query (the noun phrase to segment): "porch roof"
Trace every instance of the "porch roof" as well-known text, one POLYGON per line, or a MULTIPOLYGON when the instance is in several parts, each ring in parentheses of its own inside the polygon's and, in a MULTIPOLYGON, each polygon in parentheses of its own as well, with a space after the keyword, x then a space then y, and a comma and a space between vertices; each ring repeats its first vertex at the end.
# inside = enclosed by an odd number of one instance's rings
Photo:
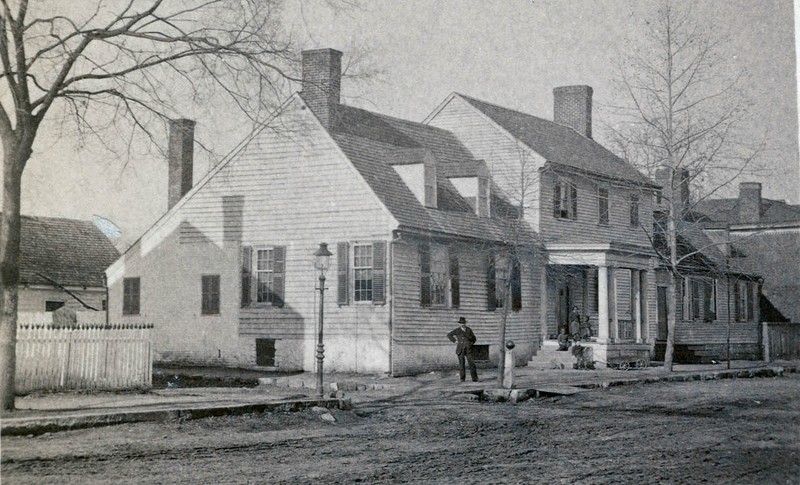
POLYGON ((651 261, 656 255, 652 248, 624 243, 613 243, 589 244, 547 244, 546 248, 550 264, 559 265, 606 266, 622 267, 640 269, 650 269, 651 261))

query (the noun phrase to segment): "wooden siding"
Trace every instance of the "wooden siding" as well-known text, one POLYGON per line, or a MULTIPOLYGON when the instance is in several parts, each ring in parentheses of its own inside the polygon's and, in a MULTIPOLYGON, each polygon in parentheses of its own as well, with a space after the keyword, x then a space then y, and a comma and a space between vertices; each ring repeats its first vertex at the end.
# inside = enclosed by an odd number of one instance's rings
POLYGON ((508 196, 509 201, 517 205, 524 199, 526 210, 526 219, 533 228, 538 231, 539 203, 539 169, 546 163, 543 158, 515 139, 492 121, 462 99, 455 97, 430 120, 429 124, 451 131, 473 153, 476 158, 484 160, 492 177, 492 182, 508 196), (523 186, 525 191, 524 197, 522 192, 523 186))
MULTIPOLYGON (((78 312, 86 311, 82 304, 74 298, 60 289, 54 288, 21 288, 19 289, 18 312, 45 312, 45 301, 63 301, 66 307, 74 310, 78 312)), ((82 301, 98 310, 102 310, 102 301, 106 298, 105 289, 101 288, 82 290, 70 288, 70 291, 77 295, 82 301)))
MULTIPOLYGON (((293 101, 272 128, 265 129, 239 153, 178 206, 137 244, 111 272, 116 274, 111 307, 117 321, 147 321, 156 324, 156 349, 162 358, 231 365, 255 366, 255 338, 276 339, 276 366, 285 369, 313 370, 319 295, 312 256, 320 242, 328 242, 333 251, 338 241, 388 241, 397 223, 308 110, 300 110, 300 101, 293 101), (285 306, 240 308, 241 245, 257 247, 286 246, 285 306), (221 274, 221 311, 219 316, 200 315, 200 274, 221 274), (142 277, 142 315, 135 317, 121 316, 121 275, 142 277)), ((356 304, 338 307, 336 303, 336 259, 334 254, 325 287, 325 370, 389 371, 389 305, 356 304)))
MULTIPOLYGON (((456 308, 448 307, 422 307, 420 303, 420 272, 418 242, 410 238, 392 243, 394 284, 393 346, 397 348, 414 349, 414 351, 395 352, 393 373, 399 375, 407 373, 408 369, 421 366, 426 369, 454 366, 453 347, 445 335, 457 326, 458 317, 464 316, 475 333, 478 345, 490 345, 490 355, 496 358, 498 346, 497 341, 502 310, 487 311, 486 271, 484 262, 490 248, 478 244, 458 243, 448 243, 450 255, 456 254, 459 261, 460 306, 456 308)), ((539 345, 539 324, 538 309, 540 304, 539 285, 541 262, 531 255, 523 259, 522 278, 522 310, 515 312, 510 310, 507 324, 506 339, 516 341, 519 359, 527 359, 539 345)))
POLYGON ((652 194, 633 187, 607 184, 600 180, 585 175, 569 174, 562 177, 575 185, 577 190, 577 216, 576 220, 555 218, 553 212, 553 197, 554 187, 557 176, 552 171, 541 175, 540 198, 541 198, 539 231, 545 243, 577 244, 621 242, 650 248, 650 242, 643 228, 653 228, 652 212, 654 200, 652 194), (609 188, 609 225, 599 225, 598 186, 609 188), (629 199, 632 194, 639 194, 639 203, 640 227, 631 227, 630 220, 629 199))
MULTIPOLYGON (((676 290, 676 302, 679 317, 676 323, 675 344, 700 345, 723 344, 727 342, 729 328, 728 323, 728 305, 727 284, 725 280, 717 280, 716 305, 716 319, 712 322, 707 322, 682 318, 683 312, 683 282, 679 281, 676 290)), ((758 308, 756 304, 753 322, 744 322, 730 321, 730 341, 734 344, 758 344, 760 340, 760 329, 758 308)), ((658 270, 657 278, 659 286, 666 286, 668 276, 665 270, 658 270)), ((758 302, 756 285, 752 285, 753 301, 758 302)), ((735 319, 733 305, 730 309, 731 320, 735 319)), ((731 301, 734 295, 731 291, 731 301)))

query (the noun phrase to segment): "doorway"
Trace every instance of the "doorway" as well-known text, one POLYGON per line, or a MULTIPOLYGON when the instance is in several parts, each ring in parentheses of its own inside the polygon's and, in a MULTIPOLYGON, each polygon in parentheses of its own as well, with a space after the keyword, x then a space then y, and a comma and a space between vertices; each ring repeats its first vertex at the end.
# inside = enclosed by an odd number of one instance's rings
POLYGON ((570 294, 570 285, 565 283, 559 287, 558 296, 558 302, 557 311, 558 315, 557 322, 557 334, 561 328, 565 328, 566 333, 569 333, 569 318, 571 305, 570 294))
POLYGON ((657 289, 657 340, 663 341, 667 339, 667 321, 668 317, 667 296, 667 287, 659 286, 657 289))

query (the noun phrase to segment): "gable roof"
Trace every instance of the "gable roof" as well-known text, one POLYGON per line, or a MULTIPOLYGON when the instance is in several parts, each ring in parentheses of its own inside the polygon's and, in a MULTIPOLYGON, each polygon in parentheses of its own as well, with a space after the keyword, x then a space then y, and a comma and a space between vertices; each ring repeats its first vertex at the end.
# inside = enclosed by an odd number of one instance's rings
POLYGON ((640 173, 634 166, 617 156, 594 140, 582 135, 573 129, 555 122, 502 107, 461 94, 453 93, 488 117, 515 138, 542 156, 548 161, 582 171, 650 187, 658 187, 655 183, 640 173))
POLYGON ((90 221, 60 218, 21 216, 20 284, 39 284, 52 285, 54 281, 63 286, 103 287, 103 277, 105 269, 119 257, 119 252, 103 233, 90 221))
MULTIPOLYGON (((698 202, 693 210, 703 214, 711 221, 732 224, 738 224, 739 204, 739 198, 730 198, 726 199, 709 199, 698 202)), ((800 205, 796 205, 788 204, 782 201, 762 198, 760 210, 760 223, 768 224, 792 222, 800 223, 800 205)))
MULTIPOLYGON (((495 218, 479 218, 447 177, 451 174, 465 175, 474 171, 476 176, 482 165, 450 131, 423 124, 395 118, 344 105, 337 105, 331 135, 344 153, 362 175, 379 198, 395 217, 402 227, 437 233, 508 242, 514 235, 508 221, 495 218), (424 207, 399 176, 393 167, 398 149, 406 150, 413 155, 415 149, 424 149, 429 151, 436 160, 438 201, 436 209, 424 207)), ((534 234, 526 224, 524 230, 527 237, 533 238, 534 234)))

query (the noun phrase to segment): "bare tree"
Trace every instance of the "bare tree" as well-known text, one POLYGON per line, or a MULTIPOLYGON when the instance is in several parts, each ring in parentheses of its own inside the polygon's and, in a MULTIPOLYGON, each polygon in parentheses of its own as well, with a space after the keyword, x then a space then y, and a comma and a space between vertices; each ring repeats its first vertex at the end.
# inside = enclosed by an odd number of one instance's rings
POLYGON ((115 124, 129 123, 130 132, 153 136, 154 122, 176 116, 178 103, 201 99, 210 92, 221 92, 246 115, 256 120, 270 112, 291 75, 293 52, 290 37, 280 30, 278 0, 188 0, 177 2, 158 0, 91 0, 78 7, 71 2, 29 2, 25 0, 0 0, 0 58, 3 70, 0 80, 0 138, 3 148, 3 208, 0 226, 0 259, 2 266, 0 309, 0 399, 3 411, 14 409, 16 322, 19 274, 21 179, 43 123, 52 118, 73 121, 83 132, 94 133, 103 115, 115 124))
POLYGON ((670 275, 667 291, 668 318, 665 368, 672 370, 676 321, 676 281, 695 251, 680 252, 678 248, 682 232, 697 230, 692 208, 699 200, 717 194, 741 174, 754 168, 754 161, 763 148, 763 142, 749 143, 740 130, 748 116, 748 103, 741 87, 742 71, 730 75, 721 55, 722 41, 713 39, 708 28, 701 26, 694 21, 689 10, 679 9, 669 1, 665 0, 653 17, 646 20, 648 34, 627 52, 620 66, 620 86, 628 102, 617 108, 622 120, 614 129, 612 139, 623 156, 652 176, 657 168, 664 168, 663 217, 656 218, 656 228, 643 228, 650 234, 657 233, 663 235, 664 245, 656 244, 657 237, 650 238, 670 275), (690 185, 699 195, 690 201, 687 196, 690 185))

